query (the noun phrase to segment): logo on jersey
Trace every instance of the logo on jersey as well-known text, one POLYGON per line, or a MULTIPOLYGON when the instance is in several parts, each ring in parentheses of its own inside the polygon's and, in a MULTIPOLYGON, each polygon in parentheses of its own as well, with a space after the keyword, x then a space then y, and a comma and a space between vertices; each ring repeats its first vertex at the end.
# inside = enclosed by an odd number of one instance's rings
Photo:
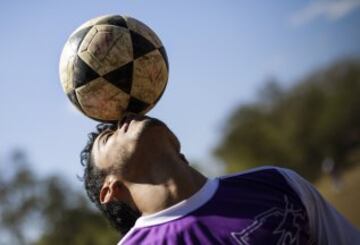
POLYGON ((286 194, 284 197, 284 208, 276 207, 272 208, 256 216, 251 224, 240 231, 230 233, 239 245, 248 245, 256 243, 256 241, 264 241, 263 238, 273 238, 272 241, 268 240, 270 244, 274 244, 281 245, 285 244, 290 245, 295 245, 300 244, 301 231, 307 227, 305 224, 306 220, 305 210, 301 209, 295 209, 293 204, 290 203, 286 194))

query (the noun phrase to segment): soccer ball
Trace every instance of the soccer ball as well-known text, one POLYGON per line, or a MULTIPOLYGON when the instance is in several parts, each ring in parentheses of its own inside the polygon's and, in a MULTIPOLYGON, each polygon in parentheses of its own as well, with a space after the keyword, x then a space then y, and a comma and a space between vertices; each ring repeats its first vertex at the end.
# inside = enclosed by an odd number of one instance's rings
POLYGON ((145 114, 156 104, 162 95, 167 85, 169 67, 165 49, 157 35, 147 26, 134 18, 115 15, 109 15, 96 18, 88 21, 82 25, 71 34, 63 49, 60 60, 60 78, 63 89, 73 104, 85 115, 98 121, 109 122, 118 120, 126 112, 145 114))

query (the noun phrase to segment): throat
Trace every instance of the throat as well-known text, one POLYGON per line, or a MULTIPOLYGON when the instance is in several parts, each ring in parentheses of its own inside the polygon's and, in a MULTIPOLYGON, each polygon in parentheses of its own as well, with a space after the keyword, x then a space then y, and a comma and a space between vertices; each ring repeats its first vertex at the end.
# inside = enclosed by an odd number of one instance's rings
POLYGON ((142 207, 143 213, 142 211, 143 216, 155 213, 165 209, 181 201, 182 198, 179 196, 175 186, 172 183, 170 184, 153 186, 149 187, 149 191, 147 195, 143 195, 144 203, 146 203, 147 204, 142 207))
POLYGON ((142 216, 150 215, 170 207, 180 202, 189 198, 199 190, 204 185, 206 181, 205 177, 199 174, 199 176, 194 177, 189 181, 170 179, 165 183, 159 184, 137 184, 135 193, 134 200, 138 209, 141 212, 142 216))

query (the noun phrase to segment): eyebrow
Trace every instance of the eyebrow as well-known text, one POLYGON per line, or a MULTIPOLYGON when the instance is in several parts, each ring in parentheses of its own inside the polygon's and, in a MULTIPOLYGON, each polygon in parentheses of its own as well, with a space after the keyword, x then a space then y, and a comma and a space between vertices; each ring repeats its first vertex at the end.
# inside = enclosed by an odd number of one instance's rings
POLYGON ((100 143, 103 141, 101 141, 104 136, 106 135, 108 130, 104 130, 104 131, 100 133, 100 136, 99 134, 96 140, 97 144, 96 143, 97 147, 98 151, 100 148, 100 143))
POLYGON ((100 140, 101 140, 105 137, 107 137, 105 136, 112 132, 112 130, 108 129, 107 129, 105 130, 100 134, 99 139, 100 140))

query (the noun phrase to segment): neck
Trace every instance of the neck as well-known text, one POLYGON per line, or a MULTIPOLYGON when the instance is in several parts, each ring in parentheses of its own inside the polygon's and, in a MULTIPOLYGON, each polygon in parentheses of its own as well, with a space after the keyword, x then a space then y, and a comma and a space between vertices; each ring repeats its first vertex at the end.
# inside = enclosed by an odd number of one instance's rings
POLYGON ((206 180, 204 176, 181 160, 177 160, 171 164, 172 163, 167 162, 163 164, 158 164, 156 168, 154 168, 148 172, 146 180, 143 178, 139 181, 133 181, 127 184, 132 197, 134 204, 143 216, 155 213, 167 208, 190 197, 198 191, 205 184, 206 180))

